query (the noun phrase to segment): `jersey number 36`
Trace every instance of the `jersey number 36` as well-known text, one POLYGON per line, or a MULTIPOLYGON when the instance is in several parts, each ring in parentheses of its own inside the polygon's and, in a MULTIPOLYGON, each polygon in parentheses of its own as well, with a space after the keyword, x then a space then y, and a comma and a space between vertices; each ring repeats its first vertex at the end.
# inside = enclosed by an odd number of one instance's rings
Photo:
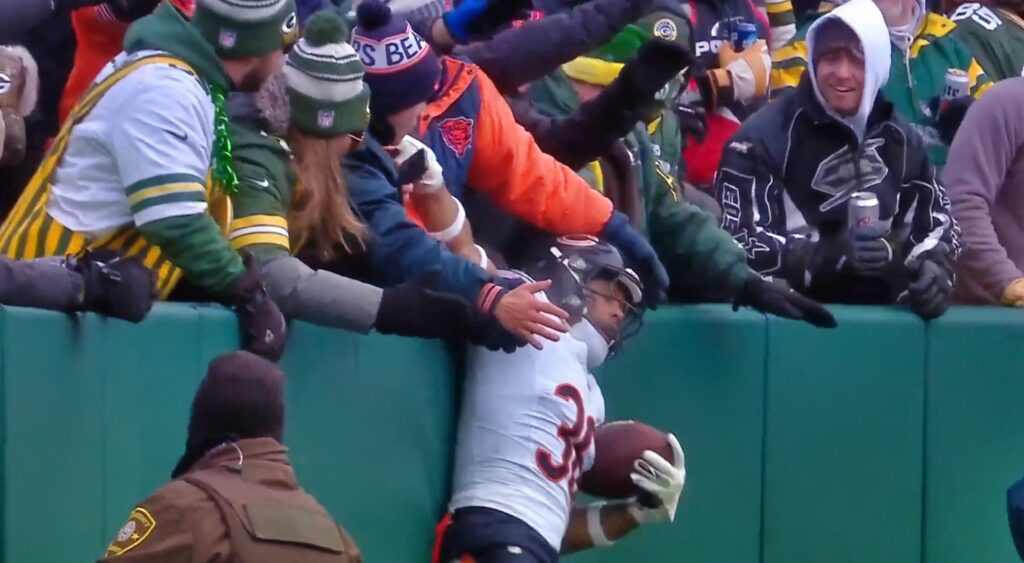
POLYGON ((562 423, 559 427, 557 433, 563 444, 560 463, 556 463, 553 454, 542 447, 536 450, 535 458, 538 468, 550 481, 559 482, 569 478, 568 491, 571 503, 577 489, 585 452, 590 448, 593 442, 595 423, 594 417, 586 415, 583 399, 580 392, 574 385, 562 384, 557 387, 554 393, 556 397, 569 402, 575 406, 575 419, 572 425, 562 423))

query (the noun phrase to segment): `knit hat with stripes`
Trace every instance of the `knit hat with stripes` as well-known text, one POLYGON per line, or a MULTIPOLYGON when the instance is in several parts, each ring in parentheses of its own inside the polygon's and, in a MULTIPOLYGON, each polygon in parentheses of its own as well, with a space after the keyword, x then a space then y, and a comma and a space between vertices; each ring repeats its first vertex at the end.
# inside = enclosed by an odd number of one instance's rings
POLYGON ((198 0, 192 23, 215 49, 220 57, 230 59, 261 56, 290 47, 299 36, 295 10, 295 0, 198 0))
POLYGON ((304 35, 287 57, 284 73, 287 81, 291 112, 291 122, 304 133, 320 137, 334 137, 349 133, 360 133, 365 130, 369 117, 370 90, 363 82, 364 68, 353 48, 346 41, 348 33, 343 20, 333 12, 322 11, 310 18, 304 35))
POLYGON ((357 25, 353 32, 352 43, 366 67, 365 80, 371 90, 371 112, 380 117, 390 116, 423 102, 428 102, 436 95, 438 83, 441 77, 441 63, 427 42, 416 33, 405 19, 393 17, 390 7, 379 0, 363 0, 357 7, 357 25))

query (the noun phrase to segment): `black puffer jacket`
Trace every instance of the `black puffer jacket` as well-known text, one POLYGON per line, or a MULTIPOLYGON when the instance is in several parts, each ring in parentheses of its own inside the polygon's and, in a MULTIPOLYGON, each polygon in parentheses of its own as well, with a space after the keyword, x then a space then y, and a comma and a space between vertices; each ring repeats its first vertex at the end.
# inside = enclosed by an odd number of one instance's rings
POLYGON ((814 240, 842 236, 847 232, 848 201, 853 192, 868 191, 878 195, 881 221, 890 221, 895 251, 904 258, 937 251, 936 243, 943 242, 954 256, 940 257, 939 263, 950 263, 959 251, 959 229, 951 214, 950 203, 928 159, 923 142, 907 124, 894 115, 892 105, 878 97, 869 115, 863 141, 859 141, 851 128, 830 116, 818 101, 808 74, 796 89, 755 113, 732 138, 723 153, 715 188, 724 213, 723 226, 747 252, 749 266, 762 274, 781 277, 823 300, 855 302, 887 302, 903 289, 895 279, 883 287, 871 287, 869 282, 847 276, 805 286, 806 279, 825 280, 809 270, 814 240), (851 285, 861 289, 850 291, 851 285))

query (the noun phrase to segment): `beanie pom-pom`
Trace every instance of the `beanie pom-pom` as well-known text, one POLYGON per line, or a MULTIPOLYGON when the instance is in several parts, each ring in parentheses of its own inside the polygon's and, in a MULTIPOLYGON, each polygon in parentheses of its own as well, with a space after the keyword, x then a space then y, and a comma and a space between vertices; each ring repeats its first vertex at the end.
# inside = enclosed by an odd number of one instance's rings
POLYGON ((365 0, 357 6, 357 18, 358 26, 367 31, 372 31, 388 24, 391 18, 391 8, 379 0, 365 0))
POLYGON ((346 42, 348 38, 348 30, 343 20, 337 15, 328 11, 320 11, 309 18, 304 35, 304 39, 310 46, 315 47, 346 42))

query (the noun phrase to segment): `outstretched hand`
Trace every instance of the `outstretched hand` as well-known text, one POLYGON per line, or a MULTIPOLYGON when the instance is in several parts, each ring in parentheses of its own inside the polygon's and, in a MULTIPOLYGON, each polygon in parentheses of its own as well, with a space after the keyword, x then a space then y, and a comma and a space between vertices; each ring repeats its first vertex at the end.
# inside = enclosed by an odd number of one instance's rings
POLYGON ((546 300, 537 299, 536 294, 550 288, 551 280, 544 281, 524 283, 502 295, 493 310, 493 314, 503 328, 516 337, 539 350, 543 348, 540 337, 556 343, 560 338, 560 334, 567 332, 568 313, 546 300))

